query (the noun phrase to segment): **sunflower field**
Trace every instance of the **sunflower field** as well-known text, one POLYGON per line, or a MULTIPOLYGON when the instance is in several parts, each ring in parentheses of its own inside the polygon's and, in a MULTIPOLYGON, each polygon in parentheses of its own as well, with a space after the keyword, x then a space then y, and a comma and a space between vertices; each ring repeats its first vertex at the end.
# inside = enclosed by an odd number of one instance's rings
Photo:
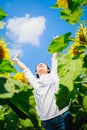
MULTIPOLYGON (((84 9, 87 4, 87 0, 57 0, 55 4, 50 8, 54 9, 58 9, 60 12, 60 18, 64 20, 69 24, 72 24, 72 26, 77 25, 78 29, 75 34, 72 34, 72 32, 68 32, 53 39, 50 44, 48 50, 49 53, 59 52, 58 61, 58 73, 60 80, 59 91, 55 94, 56 102, 60 110, 68 105, 73 117, 73 125, 72 130, 87 130, 87 20, 81 21, 81 17, 84 13, 84 9), (64 53, 64 50, 66 50, 66 53, 64 53)), ((8 46, 8 45, 5 40, 6 39, 0 38, 0 130, 43 130, 42 125, 41 127, 41 122, 37 114, 35 107, 36 106, 34 98, 33 89, 30 85, 22 72, 18 72, 15 68, 15 66, 10 57, 8 46)), ((3 19, 9 15, 1 8, 0 9, 0 29, 3 29, 6 23, 3 22, 3 19)))

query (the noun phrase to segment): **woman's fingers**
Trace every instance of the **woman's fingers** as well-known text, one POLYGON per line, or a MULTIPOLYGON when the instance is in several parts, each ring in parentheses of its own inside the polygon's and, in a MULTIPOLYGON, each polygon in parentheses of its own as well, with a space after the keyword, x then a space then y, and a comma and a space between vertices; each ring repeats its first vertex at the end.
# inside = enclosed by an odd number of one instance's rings
POLYGON ((19 54, 16 54, 12 60, 13 62, 17 62, 19 54))
POLYGON ((16 54, 14 58, 18 58, 19 54, 16 54))

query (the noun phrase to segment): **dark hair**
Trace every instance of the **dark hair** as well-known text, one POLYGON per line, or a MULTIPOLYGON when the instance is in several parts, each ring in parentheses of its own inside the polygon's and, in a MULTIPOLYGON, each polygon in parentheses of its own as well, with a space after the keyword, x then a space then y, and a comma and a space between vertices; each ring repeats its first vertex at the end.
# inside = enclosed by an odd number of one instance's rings
MULTIPOLYGON (((50 69, 48 65, 46 64, 48 71, 48 73, 50 73, 50 69)), ((39 75, 37 73, 37 69, 36 70, 36 77, 39 78, 39 75)), ((37 66, 35 67, 37 68, 37 66)))

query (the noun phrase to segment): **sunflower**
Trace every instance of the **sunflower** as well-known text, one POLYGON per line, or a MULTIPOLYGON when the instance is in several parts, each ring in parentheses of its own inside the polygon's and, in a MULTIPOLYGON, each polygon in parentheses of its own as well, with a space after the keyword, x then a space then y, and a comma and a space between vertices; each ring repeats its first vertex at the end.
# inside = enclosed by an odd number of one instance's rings
POLYGON ((83 44, 82 45, 87 42, 86 40, 87 38, 87 28, 86 27, 82 27, 82 25, 80 25, 80 27, 76 34, 76 38, 78 39, 75 39, 81 43, 79 44, 83 44))
POLYGON ((68 8, 68 0, 57 0, 57 3, 58 7, 63 8, 68 8))
POLYGON ((16 75, 12 77, 16 79, 16 80, 20 80, 25 83, 28 84, 30 84, 28 80, 22 72, 18 72, 15 74, 16 75))
POLYGON ((0 59, 5 59, 9 60, 10 58, 10 57, 7 46, 4 40, 2 39, 0 39, 0 59))
POLYGON ((87 36, 87 28, 85 27, 84 26, 83 31, 86 38, 87 36))
POLYGON ((76 48, 76 45, 74 44, 72 44, 68 52, 72 57, 78 54, 79 54, 79 52, 76 48))
POLYGON ((68 51, 68 52, 72 57, 77 55, 85 51, 83 50, 85 49, 77 49, 79 46, 80 48, 80 46, 79 42, 75 42, 77 43, 72 44, 69 50, 68 51))
POLYGON ((68 52, 71 56, 74 56, 83 52, 84 52, 86 47, 85 46, 87 42, 86 38, 87 40, 87 28, 82 26, 81 24, 80 27, 78 31, 76 33, 76 38, 74 44, 72 44, 68 52))

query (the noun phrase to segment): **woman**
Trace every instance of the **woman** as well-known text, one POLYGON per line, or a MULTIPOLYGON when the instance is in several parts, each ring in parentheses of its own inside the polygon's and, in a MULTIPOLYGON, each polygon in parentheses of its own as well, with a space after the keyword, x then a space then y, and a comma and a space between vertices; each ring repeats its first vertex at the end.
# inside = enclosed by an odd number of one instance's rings
POLYGON ((56 53, 54 53, 52 57, 52 67, 51 72, 47 65, 43 63, 38 64, 36 68, 36 76, 38 77, 35 77, 32 73, 29 68, 28 68, 18 59, 18 55, 16 55, 13 59, 13 61, 17 63, 20 68, 22 69, 25 75, 28 79, 30 84, 34 87, 34 90, 35 98, 37 106, 36 105, 37 112, 42 122, 42 126, 46 129, 44 130, 70 130, 71 128, 70 123, 71 125, 71 120, 72 118, 70 113, 68 109, 68 107, 63 108, 65 109, 59 110, 57 105, 56 104, 55 96, 55 92, 58 91, 59 83, 59 78, 57 74, 57 68, 58 64, 57 58, 58 54, 56 53))

